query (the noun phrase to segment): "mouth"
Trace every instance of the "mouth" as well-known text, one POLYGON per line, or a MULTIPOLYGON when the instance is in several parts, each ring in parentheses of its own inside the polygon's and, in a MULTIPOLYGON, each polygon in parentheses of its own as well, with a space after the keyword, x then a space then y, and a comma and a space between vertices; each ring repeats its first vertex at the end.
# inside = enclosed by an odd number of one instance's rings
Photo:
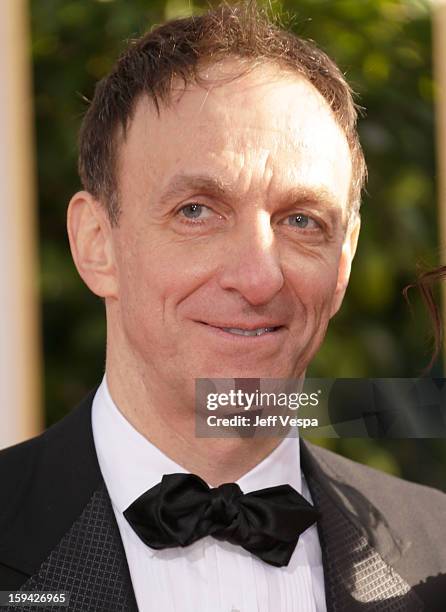
POLYGON ((278 330, 279 326, 275 327, 262 327, 250 330, 238 328, 231 328, 221 327, 222 330, 228 333, 237 335, 250 336, 260 336, 267 333, 272 333, 278 330))
POLYGON ((256 337, 263 336, 267 334, 274 334, 285 327, 281 325, 265 326, 254 327, 249 328, 246 326, 242 327, 230 326, 223 326, 207 323, 200 321, 202 324, 215 329, 236 336, 252 337, 256 337))

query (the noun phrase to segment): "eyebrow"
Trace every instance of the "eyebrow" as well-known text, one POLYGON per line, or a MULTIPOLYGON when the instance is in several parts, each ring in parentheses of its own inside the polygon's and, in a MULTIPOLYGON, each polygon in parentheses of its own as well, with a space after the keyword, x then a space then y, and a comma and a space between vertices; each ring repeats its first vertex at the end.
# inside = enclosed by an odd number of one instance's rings
POLYGON ((177 174, 172 179, 166 189, 162 194, 160 199, 161 203, 164 203, 181 196, 190 191, 201 192, 221 197, 233 195, 233 190, 229 183, 225 183, 222 179, 206 175, 196 174, 191 175, 187 174, 177 174))
MULTIPOLYGON (((218 177, 200 174, 185 174, 181 173, 174 176, 160 198, 161 205, 171 200, 182 196, 191 191, 222 198, 226 198, 237 197, 236 191, 232 185, 218 177)), ((340 207, 337 197, 329 190, 324 187, 311 187, 304 185, 294 185, 281 199, 284 204, 292 202, 297 204, 306 202, 317 205, 323 204, 325 208, 334 210, 340 207)))

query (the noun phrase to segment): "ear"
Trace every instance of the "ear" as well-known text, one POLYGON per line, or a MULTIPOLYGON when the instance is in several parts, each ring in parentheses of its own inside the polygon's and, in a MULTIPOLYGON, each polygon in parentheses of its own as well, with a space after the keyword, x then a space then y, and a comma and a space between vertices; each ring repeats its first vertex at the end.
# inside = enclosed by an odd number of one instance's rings
POLYGON ((72 256, 77 269, 82 279, 93 293, 104 298, 117 296, 117 279, 112 240, 112 230, 105 207, 88 192, 80 191, 73 196, 68 206, 67 219, 67 228, 72 256))
POLYGON ((352 261, 356 251, 361 223, 359 213, 357 213, 354 218, 349 221, 341 253, 338 270, 338 276, 336 288, 334 293, 330 318, 334 316, 338 311, 342 303, 349 281, 352 261))

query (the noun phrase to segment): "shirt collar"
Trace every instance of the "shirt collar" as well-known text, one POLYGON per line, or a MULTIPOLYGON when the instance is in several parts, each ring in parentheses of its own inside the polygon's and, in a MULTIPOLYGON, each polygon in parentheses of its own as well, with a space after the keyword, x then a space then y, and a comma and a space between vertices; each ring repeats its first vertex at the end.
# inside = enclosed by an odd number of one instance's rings
MULTIPOLYGON (((168 457, 134 428, 117 407, 110 394, 105 375, 93 400, 92 413, 92 423, 93 435, 100 468, 111 499, 114 506, 121 513, 143 493, 158 483, 164 474, 175 473, 187 473, 188 471, 168 457)), ((302 492, 299 445, 299 437, 287 437, 269 455, 237 481, 242 491, 246 493, 259 489, 284 484, 289 484, 300 493, 302 492)))

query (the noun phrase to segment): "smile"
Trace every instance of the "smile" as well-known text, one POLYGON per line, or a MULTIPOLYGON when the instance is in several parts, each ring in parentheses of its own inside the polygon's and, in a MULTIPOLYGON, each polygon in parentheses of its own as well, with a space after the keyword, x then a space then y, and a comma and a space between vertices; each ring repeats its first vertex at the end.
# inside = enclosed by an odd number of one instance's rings
POLYGON ((280 332, 285 329, 283 325, 272 325, 269 321, 262 322, 258 327, 254 327, 251 325, 239 322, 231 324, 227 321, 226 324, 220 324, 216 322, 209 323, 200 320, 199 323, 211 331, 218 334, 222 338, 226 337, 227 339, 234 338, 234 339, 239 338, 241 342, 243 338, 252 338, 252 342, 256 339, 265 338, 265 340, 277 336, 281 336, 280 332), (240 327, 237 326, 238 323, 240 327))
POLYGON ((247 330, 236 328, 227 328, 223 327, 219 329, 221 329, 225 332, 238 335, 249 336, 258 336, 276 331, 279 327, 263 327, 251 330, 247 330))

